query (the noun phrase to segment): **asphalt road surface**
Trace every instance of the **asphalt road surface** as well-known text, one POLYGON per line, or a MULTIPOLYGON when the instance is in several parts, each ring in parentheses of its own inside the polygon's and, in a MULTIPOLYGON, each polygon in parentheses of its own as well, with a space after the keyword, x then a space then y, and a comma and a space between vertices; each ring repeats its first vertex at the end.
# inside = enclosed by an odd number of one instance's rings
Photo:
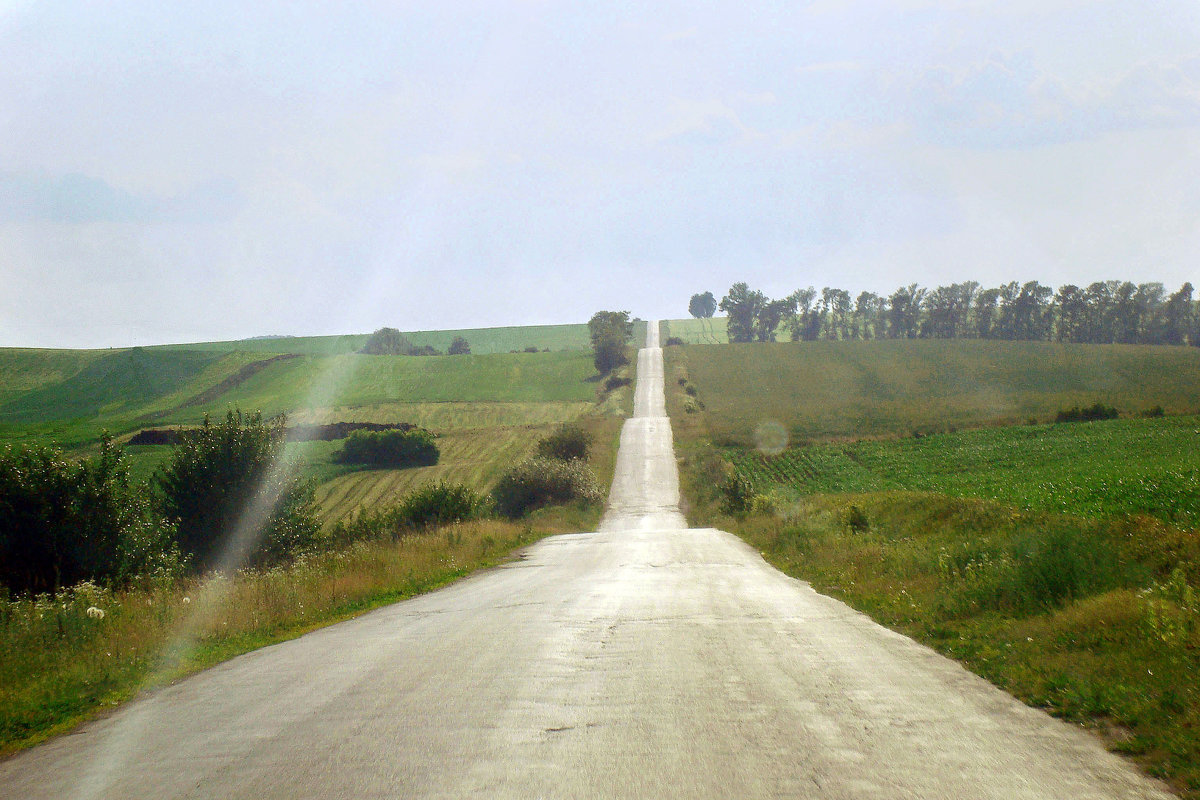
POLYGON ((130 704, 113 715, 0 764, 0 798, 224 798, 609 797, 1000 798, 1148 798, 1169 796, 1080 730, 1028 708, 953 663, 774 570, 739 539, 717 530, 688 530, 678 508, 678 478, 663 401, 662 360, 654 324, 639 358, 635 416, 625 423, 610 507, 599 532, 547 538, 514 562, 437 591, 241 657, 130 704))

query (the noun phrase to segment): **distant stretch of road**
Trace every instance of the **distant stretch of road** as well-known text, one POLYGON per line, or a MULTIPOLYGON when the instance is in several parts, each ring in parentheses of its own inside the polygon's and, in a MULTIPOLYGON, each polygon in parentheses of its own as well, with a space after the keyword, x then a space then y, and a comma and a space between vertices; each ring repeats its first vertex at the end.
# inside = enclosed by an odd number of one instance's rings
POLYGON ((625 423, 610 505, 599 532, 547 538, 514 562, 443 589, 230 661, 121 709, 115 714, 0 764, 0 798, 535 798, 709 797, 1090 799, 1170 797, 1082 731, 1026 707, 950 661, 770 568, 754 551, 729 533, 688 529, 679 509, 678 477, 663 400, 662 360, 655 323, 639 356, 635 415, 625 423))

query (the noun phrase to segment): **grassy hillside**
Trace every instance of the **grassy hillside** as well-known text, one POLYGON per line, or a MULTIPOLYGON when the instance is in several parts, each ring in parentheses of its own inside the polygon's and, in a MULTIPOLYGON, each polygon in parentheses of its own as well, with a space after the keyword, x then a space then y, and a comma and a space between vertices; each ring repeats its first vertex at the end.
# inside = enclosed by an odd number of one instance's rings
POLYGON ((753 444, 755 427, 770 419, 783 424, 795 441, 937 432, 976 426, 1052 419, 1059 409, 1101 401, 1133 414, 1160 404, 1169 414, 1200 411, 1200 348, 1111 345, 1076 345, 1028 342, 911 340, 907 341, 776 343, 666 348, 667 380, 687 375, 706 407, 705 421, 714 441, 753 444))
MULTIPOLYGON (((469 342, 473 354, 509 353, 514 350, 521 351, 528 347, 535 347, 539 350, 589 350, 590 344, 587 326, 583 324, 573 324, 403 332, 415 346, 429 345, 444 353, 455 337, 461 336, 469 342)), ((170 349, 238 351, 266 353, 294 353, 310 355, 334 355, 356 353, 365 343, 369 335, 363 334, 309 337, 275 337, 164 346, 170 349)))
MULTIPOLYGON (((306 473, 320 484, 318 493, 330 520, 341 518, 362 505, 396 497, 428 481, 446 478, 486 491, 502 468, 530 453, 537 440, 559 423, 580 418, 612 420, 624 415, 629 389, 604 394, 587 349, 508 353, 507 343, 558 343, 588 339, 585 325, 482 330, 487 346, 506 349, 498 353, 424 357, 303 354, 201 347, 166 347, 108 351, 52 351, 0 350, 0 444, 50 443, 80 455, 92 450, 105 429, 122 440, 143 427, 198 425, 205 412, 221 416, 230 406, 271 416, 285 412, 294 423, 370 422, 418 424, 439 434, 444 456, 437 467, 408 470, 353 471, 335 462, 339 441, 288 445, 306 473)), ((170 447, 130 447, 135 478, 145 481, 169 455, 170 447)), ((314 350, 341 346, 328 337, 305 341, 314 350)), ((451 340, 459 331, 431 333, 429 341, 451 340)), ((256 340, 256 346, 281 341, 256 340)))

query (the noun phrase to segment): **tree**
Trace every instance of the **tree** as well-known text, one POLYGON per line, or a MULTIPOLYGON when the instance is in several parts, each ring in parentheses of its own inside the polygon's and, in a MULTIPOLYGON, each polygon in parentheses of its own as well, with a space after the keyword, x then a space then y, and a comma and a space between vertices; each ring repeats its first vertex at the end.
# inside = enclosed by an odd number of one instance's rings
POLYGON ((727 295, 721 299, 719 308, 728 314, 727 330, 729 342, 752 342, 755 337, 755 322, 767 301, 762 292, 749 289, 748 284, 744 282, 738 282, 731 286, 727 295))
POLYGON ((919 323, 923 300, 926 290, 915 284, 900 287, 890 296, 889 325, 889 338, 915 338, 919 330, 919 323))
POLYGON ((106 433, 97 456, 76 461, 65 459, 60 452, 39 447, 0 451, 0 583, 16 593, 45 593, 86 580, 119 585, 139 576, 172 573, 180 567, 171 525, 153 513, 148 497, 131 483, 127 458, 106 433))
POLYGON ((753 330, 758 342, 776 341, 776 331, 785 315, 794 310, 794 306, 788 298, 780 300, 771 300, 764 303, 759 310, 753 324, 753 330))
MULTIPOLYGON (((1194 288, 1190 282, 1186 282, 1179 290, 1170 296, 1164 305, 1164 340, 1165 344, 1182 345, 1192 331, 1195 314, 1192 297, 1194 288)), ((1200 341, 1193 340, 1191 344, 1200 344, 1200 341)))
POLYGON ((372 333, 363 347, 358 352, 362 354, 375 355, 410 355, 414 348, 411 342, 397 329, 385 327, 379 329, 372 333))
POLYGON ((633 326, 628 311, 615 312, 611 311, 600 311, 595 313, 588 323, 591 341, 594 353, 594 365, 602 375, 629 362, 626 350, 629 341, 632 337, 633 326))
POLYGON ((284 444, 285 420, 281 417, 268 424, 258 412, 245 417, 240 410, 229 410, 224 421, 214 425, 206 414, 201 428, 187 433, 175 447, 166 466, 153 479, 160 492, 162 513, 177 524, 179 545, 198 570, 215 567, 224 559, 226 565, 236 565, 244 559, 259 564, 274 563, 313 544, 320 530, 312 488, 292 477, 277 465, 284 444))
POLYGON ((688 309, 691 316, 698 319, 706 318, 710 318, 714 316, 717 306, 715 298, 711 291, 707 291, 701 294, 695 294, 691 297, 688 309))
POLYGON ((464 338, 460 336, 455 336, 448 349, 448 355, 454 355, 469 354, 471 353, 469 342, 464 338))

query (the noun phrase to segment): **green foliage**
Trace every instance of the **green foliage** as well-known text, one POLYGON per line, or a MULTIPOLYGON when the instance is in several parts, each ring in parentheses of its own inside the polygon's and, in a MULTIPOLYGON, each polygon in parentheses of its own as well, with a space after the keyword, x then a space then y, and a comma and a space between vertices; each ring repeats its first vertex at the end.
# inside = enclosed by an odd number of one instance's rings
MULTIPOLYGON (((1055 418, 1055 423, 1084 422, 1117 419, 1120 414, 1115 407, 1105 405, 1097 400, 1093 405, 1085 408, 1074 406, 1068 409, 1058 411, 1055 418)), ((1162 416, 1161 413, 1154 416, 1162 416)))
POLYGON ((507 517, 516 518, 539 506, 577 501, 588 503, 599 502, 602 496, 595 474, 582 460, 565 461, 536 457, 522 462, 503 474, 492 491, 492 498, 498 512, 507 517))
POLYGON ((469 342, 461 336, 455 336, 448 347, 447 355, 463 355, 471 353, 471 348, 469 342))
POLYGON ((425 531, 438 526, 461 522, 485 516, 488 512, 488 500, 464 485, 440 481, 423 486, 411 492, 398 502, 384 507, 362 510, 346 521, 340 521, 333 526, 329 538, 333 546, 344 546, 354 542, 387 538, 397 538, 408 533, 425 531))
POLYGON ((128 463, 123 451, 105 436, 97 456, 76 462, 65 460, 60 452, 39 448, 0 451, 0 583, 13 592, 29 594, 52 591, 84 581, 121 585, 140 577, 173 574, 179 566, 178 550, 173 546, 173 527, 154 515, 144 491, 130 484, 128 463))
POLYGON ((719 487, 721 500, 720 508, 723 513, 734 515, 741 515, 751 511, 755 494, 753 482, 739 472, 735 471, 729 475, 719 487))
POLYGON ((537 446, 537 455, 543 458, 567 461, 573 459, 587 460, 592 440, 591 434, 578 423, 563 423, 554 432, 540 440, 537 446))
POLYGON ((597 371, 603 374, 629 363, 626 349, 633 333, 633 326, 627 311, 618 312, 600 311, 593 315, 588 324, 594 355, 593 360, 597 371))
POLYGON ((410 355, 414 349, 413 345, 398 329, 383 327, 371 334, 359 352, 366 355, 410 355))
POLYGON ((690 299, 688 309, 690 315, 694 318, 700 319, 713 317, 717 307, 716 299, 710 290, 703 293, 694 294, 690 299))
POLYGON ((363 464, 379 467, 401 468, 430 466, 438 463, 440 453, 431 432, 421 429, 412 430, 354 431, 345 441, 339 459, 342 463, 363 464))
POLYGON ((224 421, 214 425, 206 414, 202 427, 188 433, 173 450, 169 463, 153 479, 161 494, 163 514, 177 523, 179 545, 197 570, 215 566, 230 547, 254 564, 273 564, 312 545, 319 530, 311 488, 286 474, 279 466, 284 437, 284 419, 266 423, 258 413, 244 417, 241 411, 229 410, 224 421))
POLYGON ((612 391, 616 389, 631 385, 633 384, 632 378, 615 375, 609 375, 604 384, 605 391, 612 391))
POLYGON ((681 346, 685 344, 684 340, 678 336, 669 336, 666 340, 664 344, 665 347, 676 346, 681 346))

